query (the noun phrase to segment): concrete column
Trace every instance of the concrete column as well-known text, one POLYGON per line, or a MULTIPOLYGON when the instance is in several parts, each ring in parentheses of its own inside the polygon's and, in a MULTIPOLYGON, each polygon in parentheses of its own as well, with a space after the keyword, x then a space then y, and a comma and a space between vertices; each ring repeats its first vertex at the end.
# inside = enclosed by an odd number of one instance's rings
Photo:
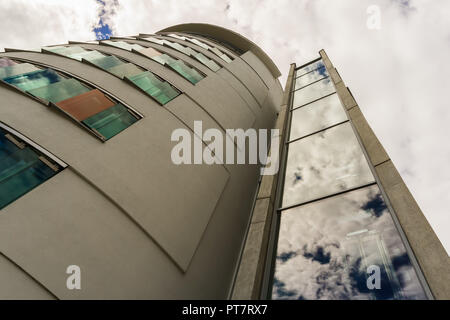
MULTIPOLYGON (((233 290, 232 299, 237 300, 259 299, 267 254, 267 250, 274 209, 274 201, 278 179, 278 175, 263 175, 261 181, 253 211, 252 217, 233 290)), ((291 92, 295 68, 295 64, 292 64, 290 69, 280 110, 276 123, 275 128, 280 130, 280 139, 279 150, 271 150, 271 152, 279 152, 280 159, 283 146, 284 137, 286 133, 286 121, 289 110, 289 96, 291 92)))

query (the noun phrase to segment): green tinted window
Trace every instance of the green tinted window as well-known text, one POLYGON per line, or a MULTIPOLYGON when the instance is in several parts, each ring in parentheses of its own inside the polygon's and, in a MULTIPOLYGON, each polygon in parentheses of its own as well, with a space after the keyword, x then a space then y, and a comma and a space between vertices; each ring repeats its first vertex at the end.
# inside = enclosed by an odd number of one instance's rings
POLYGON ((78 81, 74 79, 66 79, 59 82, 53 83, 47 86, 38 88, 27 91, 33 95, 55 103, 89 91, 91 90, 85 86, 78 81))
POLYGON ((105 55, 97 51, 93 50, 91 51, 86 51, 78 53, 76 53, 68 55, 68 57, 81 61, 83 59, 90 61, 96 59, 102 58, 106 56, 105 55))
POLYGON ((108 69, 106 70, 122 78, 126 76, 132 76, 137 75, 144 72, 143 71, 143 70, 131 63, 126 63, 108 69))
POLYGON ((83 123, 89 127, 96 130, 101 134, 107 139, 112 137, 128 127, 138 120, 121 104, 116 104, 116 105, 84 120, 83 123))
POLYGON ((204 77, 201 75, 195 70, 187 66, 181 61, 177 61, 169 64, 171 68, 172 68, 181 75, 189 81, 194 84, 201 80, 204 77))
POLYGON ((49 84, 61 81, 65 79, 59 75, 54 71, 50 69, 46 69, 44 70, 40 70, 5 78, 4 81, 21 89, 22 90, 26 91, 45 86, 49 85, 49 84))
POLYGON ((106 69, 114 67, 119 65, 124 64, 124 62, 114 56, 106 56, 101 58, 90 60, 89 60, 91 63, 103 69, 106 69))
POLYGON ((3 79, 12 76, 20 74, 22 74, 38 70, 41 70, 31 64, 27 63, 21 63, 19 64, 15 64, 13 65, 0 68, 0 78, 3 79))
POLYGON ((162 82, 149 72, 145 72, 136 76, 127 77, 130 81, 155 99, 162 104, 166 103, 178 95, 179 91, 175 89, 167 83, 162 82))
POLYGON ((179 93, 176 89, 174 89, 169 83, 165 82, 161 83, 158 87, 160 91, 158 93, 154 94, 154 96, 161 104, 165 104, 180 94, 179 93))

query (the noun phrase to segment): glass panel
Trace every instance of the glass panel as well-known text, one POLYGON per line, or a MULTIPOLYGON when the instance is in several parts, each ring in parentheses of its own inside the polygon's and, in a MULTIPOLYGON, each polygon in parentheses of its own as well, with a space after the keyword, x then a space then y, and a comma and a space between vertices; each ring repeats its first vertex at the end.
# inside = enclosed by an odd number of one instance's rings
POLYGON ((49 85, 49 84, 61 81, 65 79, 59 75, 53 70, 49 69, 40 70, 24 74, 22 74, 10 77, 4 79, 4 81, 9 83, 25 91, 49 85))
POLYGON ((208 67, 213 71, 216 71, 220 69, 220 66, 216 64, 213 60, 211 60, 205 56, 201 53, 196 53, 194 56, 197 60, 208 67))
POLYGON ((139 50, 139 53, 153 59, 154 57, 161 56, 162 54, 162 53, 152 48, 146 48, 142 50, 139 50))
POLYGON ((281 213, 281 218, 272 295, 272 299, 294 299, 298 300, 309 299, 345 300, 352 299, 427 299, 422 288, 378 187, 374 185, 369 187, 287 210, 281 213), (379 274, 379 289, 373 288, 376 283, 374 279, 379 274), (371 268, 380 270, 375 275, 371 268))
POLYGON ((329 76, 327 72, 325 67, 324 66, 320 68, 306 74, 295 79, 295 86, 294 90, 296 90, 318 80, 322 79, 329 76))
POLYGON ((336 93, 292 111, 292 119, 290 135, 290 140, 298 138, 326 128, 337 123, 347 120, 346 114, 336 93))
POLYGON ((139 74, 145 72, 141 69, 135 65, 131 63, 125 63, 127 64, 123 64, 107 69, 107 71, 112 73, 122 78, 126 76, 131 76, 139 74))
POLYGON ((184 36, 180 36, 176 34, 171 33, 173 34, 168 34, 168 36, 176 38, 181 40, 185 40, 186 38, 184 36))
POLYGON ((177 72, 189 81, 194 84, 203 79, 203 76, 199 74, 196 70, 185 65, 182 61, 179 60, 173 63, 169 63, 170 67, 171 67, 177 72))
POLYGON ((302 89, 298 90, 294 92, 294 97, 293 106, 294 108, 300 106, 304 105, 331 93, 335 92, 334 87, 329 77, 324 79, 310 85, 302 89))
POLYGON ((114 56, 106 56, 101 58, 90 60, 88 61, 95 65, 103 69, 106 69, 114 67, 119 65, 124 64, 124 62, 116 57, 114 56))
POLYGON ((17 63, 7 58, 0 58, 0 67, 4 67, 11 66, 17 64, 17 63))
POLYGON ((198 40, 194 38, 187 38, 185 39, 207 50, 212 48, 210 46, 206 44, 201 42, 198 40))
POLYGON ((219 56, 221 57, 221 58, 228 63, 231 63, 232 61, 231 59, 228 55, 224 54, 223 54, 219 56))
POLYGON ((322 60, 319 60, 317 61, 299 69, 296 72, 296 77, 298 77, 319 68, 325 68, 325 67, 322 60))
POLYGON ((288 149, 288 155, 283 195, 283 207, 308 201, 363 185, 375 181, 353 131, 349 123, 345 123, 289 144, 288 149))
POLYGON ((167 83, 164 83, 158 79, 152 74, 149 72, 145 72, 136 76, 126 77, 133 83, 162 104, 166 103, 175 97, 179 95, 179 92, 167 83))
POLYGON ((137 86, 143 90, 144 92, 153 88, 157 88, 157 85, 162 82, 158 79, 151 73, 147 71, 138 75, 132 76, 130 76, 126 77, 137 86))
POLYGON ((0 209, 1 209, 57 173, 41 161, 38 154, 28 147, 21 149, 11 142, 4 136, 4 132, 0 131, 0 209))
POLYGON ((75 46, 71 46, 67 47, 63 47, 60 49, 52 52, 54 52, 63 55, 68 56, 68 55, 80 53, 85 52, 85 49, 81 48, 83 47, 75 46))
POLYGON ((69 57, 80 61, 83 59, 89 61, 105 57, 105 55, 97 51, 93 50, 89 51, 86 51, 78 53, 68 55, 69 57))
POLYGON ((115 103, 108 98, 101 92, 97 89, 95 89, 90 91, 56 103, 59 108, 68 113, 78 120, 80 121, 84 120, 89 117, 113 106, 115 103))
POLYGON ((83 121, 87 126, 97 131, 101 134, 107 139, 112 137, 128 127, 138 120, 131 114, 130 114, 124 106, 120 104, 117 104, 112 107, 101 112, 83 121))
POLYGON ((157 44, 162 45, 164 44, 165 40, 161 40, 153 37, 147 37, 143 38, 143 39, 157 44))
POLYGON ((160 63, 164 65, 166 64, 170 64, 178 62, 177 61, 177 60, 171 57, 166 54, 162 54, 161 56, 156 56, 151 58, 153 59, 160 63))
POLYGON ((130 51, 133 49, 134 49, 138 51, 144 49, 146 49, 145 48, 137 44, 130 44, 126 42, 122 41, 113 41, 107 40, 102 42, 112 46, 116 47, 130 51))
POLYGON ((217 56, 221 57, 223 53, 217 48, 216 47, 212 47, 211 50, 211 51, 217 55, 217 56))
POLYGON ((34 89, 27 91, 33 95, 55 103, 72 97, 89 91, 91 90, 85 86, 78 81, 74 79, 66 79, 59 82, 54 83, 47 86, 34 89))
POLYGON ((0 68, 0 78, 3 79, 12 76, 26 73, 38 70, 40 70, 40 69, 31 64, 27 63, 19 63, 21 64, 16 64, 0 68))
POLYGON ((174 98, 179 95, 179 92, 172 87, 169 83, 165 82, 160 84, 158 87, 160 90, 159 92, 153 93, 153 95, 161 104, 165 104, 174 98))

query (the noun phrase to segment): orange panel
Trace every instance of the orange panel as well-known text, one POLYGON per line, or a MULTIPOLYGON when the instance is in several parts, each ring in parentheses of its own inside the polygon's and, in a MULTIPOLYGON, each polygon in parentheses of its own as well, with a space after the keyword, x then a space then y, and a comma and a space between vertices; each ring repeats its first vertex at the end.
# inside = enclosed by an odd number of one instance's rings
POLYGON ((109 99, 102 93, 96 89, 73 97, 59 102, 55 103, 59 108, 72 115, 72 116, 80 121, 83 121, 91 116, 111 107, 115 105, 115 103, 109 99))
POLYGON ((146 56, 151 58, 151 57, 155 56, 162 55, 162 53, 154 49, 149 47, 138 51, 140 53, 146 56))

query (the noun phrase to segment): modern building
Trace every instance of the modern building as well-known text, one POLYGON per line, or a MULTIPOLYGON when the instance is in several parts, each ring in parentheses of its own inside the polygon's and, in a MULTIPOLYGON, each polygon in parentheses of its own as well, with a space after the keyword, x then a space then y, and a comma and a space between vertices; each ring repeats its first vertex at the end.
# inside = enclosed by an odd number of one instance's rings
POLYGON ((182 24, 149 34, 98 41, 72 42, 31 50, 6 48, 0 57, 0 298, 5 299, 293 299, 401 299, 450 298, 450 269, 447 255, 324 51, 318 60, 298 68, 293 64, 284 90, 278 80, 280 73, 273 61, 256 44, 232 31, 208 24, 182 24), (201 141, 194 133, 194 121, 201 121, 204 130, 214 128, 226 135, 226 129, 280 129, 280 150, 280 173, 261 177, 259 164, 177 165, 171 161, 172 133, 181 128, 192 132, 193 141, 201 141), (378 265, 381 289, 367 289, 368 280, 378 265))

